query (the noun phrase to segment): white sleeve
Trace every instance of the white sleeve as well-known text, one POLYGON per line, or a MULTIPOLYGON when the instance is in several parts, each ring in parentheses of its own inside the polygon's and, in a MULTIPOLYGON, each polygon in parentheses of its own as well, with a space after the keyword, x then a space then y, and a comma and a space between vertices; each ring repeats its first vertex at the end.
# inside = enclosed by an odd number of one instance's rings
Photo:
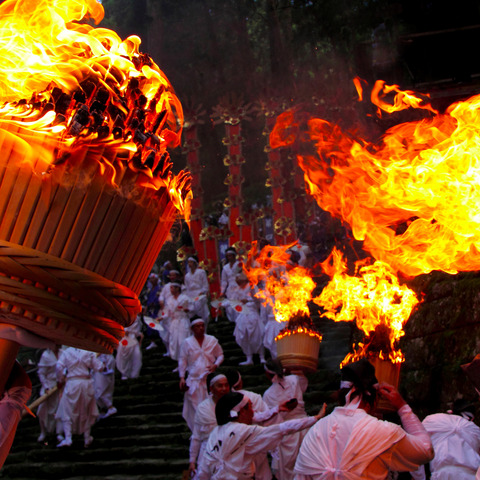
POLYGON ((418 418, 412 411, 408 405, 404 405, 398 411, 403 427, 407 434, 398 442, 392 447, 391 452, 390 469, 397 471, 403 471, 407 465, 409 471, 415 468, 432 460, 434 456, 434 452, 430 437, 428 433, 418 418), (412 467, 413 463, 417 467, 412 467))
POLYGON ((255 412, 253 416, 253 423, 260 424, 265 422, 269 420, 274 416, 278 414, 279 410, 279 405, 272 407, 265 410, 261 412, 255 412))
POLYGON ((284 436, 310 427, 315 424, 317 420, 314 416, 291 420, 275 425, 264 427, 257 426, 249 440, 246 449, 247 453, 254 454, 261 452, 266 452, 275 448, 284 436))

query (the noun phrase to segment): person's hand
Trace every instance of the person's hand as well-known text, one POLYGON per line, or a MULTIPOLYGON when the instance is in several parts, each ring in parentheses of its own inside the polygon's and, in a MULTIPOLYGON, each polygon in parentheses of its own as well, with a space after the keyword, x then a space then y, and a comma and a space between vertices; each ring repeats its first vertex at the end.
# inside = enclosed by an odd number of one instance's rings
POLYGON ((216 364, 214 364, 210 365, 207 369, 208 373, 212 373, 218 368, 216 364))
POLYGON ((180 377, 179 388, 182 392, 184 392, 188 389, 186 383, 185 379, 180 377))
POLYGON ((315 417, 317 421, 325 416, 327 405, 328 404, 324 403, 323 404, 317 415, 315 415, 315 417))
POLYGON ((406 402, 395 387, 387 383, 382 382, 376 385, 377 392, 380 397, 388 401, 397 411, 406 404, 406 402))
POLYGON ((191 479, 196 472, 196 466, 194 462, 190 462, 192 463, 189 463, 189 468, 188 470, 189 476, 191 479))

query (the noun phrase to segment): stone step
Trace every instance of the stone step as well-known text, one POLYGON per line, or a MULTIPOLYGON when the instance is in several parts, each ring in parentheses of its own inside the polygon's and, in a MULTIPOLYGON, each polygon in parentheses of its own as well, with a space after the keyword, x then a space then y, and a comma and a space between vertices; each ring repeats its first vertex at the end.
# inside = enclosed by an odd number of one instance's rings
MULTIPOLYGON (((172 371, 176 366, 176 362, 162 355, 166 351, 158 339, 158 348, 147 350, 148 338, 143 345, 143 367, 138 379, 121 380, 117 372, 114 399, 114 404, 118 410, 117 414, 96 423, 92 428, 93 442, 89 449, 84 449, 82 436, 74 436, 73 447, 66 449, 56 449, 56 438, 50 438, 48 446, 35 442, 39 432, 37 419, 27 418, 20 423, 14 445, 5 465, 0 472, 0 479, 11 480, 51 479, 74 480, 180 480, 182 474, 188 467, 188 451, 190 432, 182 417, 183 396, 178 387, 178 373, 172 371)), ((338 387, 338 366, 348 350, 350 327, 345 324, 321 320, 316 322, 320 331, 324 334, 317 371, 308 375, 309 386, 304 396, 307 413, 316 414, 324 401, 332 406, 333 396, 338 387)), ((222 318, 217 322, 211 322, 208 332, 218 338, 224 350, 225 360, 220 370, 237 369, 241 372, 245 388, 261 395, 270 385, 258 356, 254 356, 255 364, 251 366, 238 366, 245 358, 233 337, 234 325, 222 318)))
POLYGON ((126 480, 131 475, 156 475, 156 478, 161 478, 161 472, 166 472, 170 475, 176 471, 179 476, 183 471, 188 469, 188 460, 170 459, 165 460, 154 458, 138 460, 129 456, 110 461, 105 461, 99 456, 96 458, 90 458, 90 461, 82 462, 77 459, 74 461, 64 461, 29 463, 27 468, 22 464, 15 464, 4 467, 5 472, 2 471, 0 478, 5 478, 18 479, 19 477, 40 480, 44 479, 57 480, 68 480, 74 478, 79 478, 86 477, 92 480, 96 478, 104 478, 114 475, 126 480))

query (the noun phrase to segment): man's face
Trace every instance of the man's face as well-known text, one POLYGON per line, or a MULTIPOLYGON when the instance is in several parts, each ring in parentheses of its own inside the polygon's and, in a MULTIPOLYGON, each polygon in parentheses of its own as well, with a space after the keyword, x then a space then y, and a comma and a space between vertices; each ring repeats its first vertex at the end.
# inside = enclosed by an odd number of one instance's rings
POLYGON ((170 292, 171 290, 172 295, 177 296, 179 295, 181 290, 179 286, 175 285, 171 285, 170 288, 170 292))
POLYGON ((230 392, 230 387, 228 382, 227 379, 222 378, 215 382, 210 388, 212 395, 217 401, 225 395, 230 392))
POLYGON ((199 323, 192 326, 192 331, 195 337, 198 338, 203 336, 205 332, 205 327, 204 323, 199 323))
POLYGON ((235 255, 232 253, 227 253, 226 256, 227 260, 229 263, 233 263, 235 260, 235 255))
POLYGON ((188 263, 189 267, 191 271, 196 271, 194 270, 198 267, 197 266, 196 262, 195 262, 191 260, 189 260, 188 263))

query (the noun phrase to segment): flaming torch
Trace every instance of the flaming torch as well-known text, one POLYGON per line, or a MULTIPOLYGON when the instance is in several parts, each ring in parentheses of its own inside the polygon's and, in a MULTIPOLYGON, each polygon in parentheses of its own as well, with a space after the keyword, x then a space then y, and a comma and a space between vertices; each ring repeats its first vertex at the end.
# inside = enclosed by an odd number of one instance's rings
POLYGON ((181 106, 168 80, 148 55, 139 52, 140 38, 133 36, 122 41, 115 32, 91 26, 103 18, 103 6, 95 0, 7 0, 0 5, 0 48, 2 52, 0 74, 0 311, 2 322, 17 326, 58 343, 101 352, 113 351, 123 334, 123 327, 132 323, 140 308, 138 297, 178 211, 188 211, 190 177, 185 171, 174 176, 168 150, 179 145, 183 119, 181 106))
POLYGON ((286 323, 286 326, 275 339, 277 346, 277 354, 284 367, 299 369, 312 372, 317 369, 319 349, 322 338, 321 334, 317 332, 310 317, 308 303, 311 299, 315 284, 308 270, 304 267, 291 265, 289 261, 290 256, 289 251, 295 244, 275 247, 266 245, 259 253, 255 242, 248 257, 245 269, 250 282, 257 287, 256 297, 271 306, 277 322, 286 323))
MULTIPOLYGON (((368 259, 356 263, 355 273, 351 276, 347 274, 347 266, 340 253, 336 248, 321 266, 331 279, 319 296, 312 300, 324 310, 323 316, 336 321, 348 321, 355 322, 357 326, 365 335, 365 340, 353 346, 353 352, 348 354, 341 363, 340 367, 365 357, 374 365, 378 379, 398 387, 401 364, 405 359, 398 345, 399 340, 404 334, 403 328, 415 307, 419 302, 415 293, 405 285, 401 285, 387 264, 377 261, 371 264, 367 264, 368 259)), ((387 409, 386 404, 380 404, 380 409, 387 409)))
MULTIPOLYGON (((379 359, 386 354, 395 362, 394 345, 401 329, 397 330, 406 320, 417 299, 406 292, 400 292, 394 280, 398 272, 410 278, 436 269, 451 273, 480 270, 480 219, 478 213, 478 180, 480 176, 480 157, 478 149, 480 137, 480 95, 454 104, 441 113, 432 107, 428 97, 378 81, 370 94, 379 116, 410 109, 422 114, 422 119, 397 125, 387 130, 378 142, 372 142, 323 119, 307 117, 300 112, 292 110, 279 116, 270 138, 272 147, 296 144, 300 153, 297 159, 304 172, 307 188, 321 208, 350 224, 354 238, 363 242, 363 246, 377 261, 372 265, 358 268, 361 280, 333 274, 331 283, 317 302, 325 308, 329 317, 335 319, 355 320, 367 336, 366 345, 359 345, 354 355, 369 355, 375 351, 379 359), (378 287, 392 289, 393 297, 378 296, 378 287), (381 282, 376 274, 382 269, 387 276, 381 282)), ((363 97, 362 82, 357 79, 355 83, 361 101, 363 97)))

